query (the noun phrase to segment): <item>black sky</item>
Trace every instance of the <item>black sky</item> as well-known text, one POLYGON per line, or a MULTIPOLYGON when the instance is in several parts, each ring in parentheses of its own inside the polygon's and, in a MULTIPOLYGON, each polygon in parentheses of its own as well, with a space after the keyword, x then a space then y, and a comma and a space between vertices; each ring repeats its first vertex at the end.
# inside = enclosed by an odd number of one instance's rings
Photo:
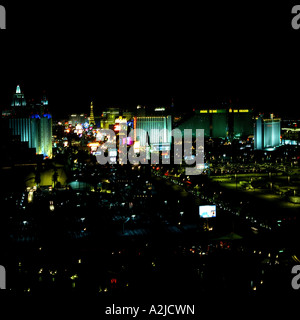
POLYGON ((15 6, 12 1, 6 4, 7 18, 7 31, 1 31, 1 53, 3 65, 0 92, 0 104, 2 108, 9 103, 16 85, 20 84, 27 98, 40 96, 45 89, 54 114, 61 115, 73 112, 88 112, 90 101, 94 100, 96 110, 109 106, 133 107, 139 104, 170 105, 172 97, 180 110, 192 109, 206 103, 230 100, 252 105, 261 110, 290 113, 297 113, 300 105, 300 91, 298 71, 300 42, 300 32, 291 28, 291 9, 293 4, 284 3, 263 5, 259 3, 243 4, 215 3, 200 6, 182 3, 165 5, 152 2, 139 4, 111 3, 88 2, 61 7, 48 2, 32 6, 26 4, 15 6))

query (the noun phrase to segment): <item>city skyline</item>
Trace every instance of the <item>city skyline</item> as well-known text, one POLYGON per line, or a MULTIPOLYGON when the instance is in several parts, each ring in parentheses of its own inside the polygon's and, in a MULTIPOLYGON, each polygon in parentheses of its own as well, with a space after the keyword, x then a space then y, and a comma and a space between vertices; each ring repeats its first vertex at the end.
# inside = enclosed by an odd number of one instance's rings
POLYGON ((54 117, 59 119, 66 117, 72 113, 84 113, 89 114, 91 101, 94 103, 96 116, 105 109, 111 107, 117 107, 123 110, 134 110, 139 105, 151 107, 157 106, 171 107, 173 103, 174 111, 188 113, 198 109, 209 108, 228 108, 231 106, 243 107, 252 109, 257 113, 263 112, 270 113, 274 113, 278 116, 283 116, 287 118, 297 117, 300 113, 295 106, 299 101, 287 97, 286 101, 282 102, 278 99, 276 103, 271 99, 264 105, 264 98, 255 99, 252 97, 228 95, 218 95, 214 96, 209 93, 190 94, 184 90, 171 94, 169 89, 165 92, 155 92, 151 95, 146 94, 128 95, 124 94, 112 95, 108 94, 106 89, 103 94, 92 89, 83 87, 81 93, 71 85, 64 87, 70 90, 66 89, 63 93, 48 85, 39 84, 36 86, 34 81, 15 81, 8 82, 10 86, 5 95, 1 94, 0 105, 1 110, 5 110, 10 106, 13 94, 17 85, 20 85, 22 92, 25 96, 26 102, 38 102, 45 94, 48 98, 49 102, 49 106, 54 117), (75 98, 66 98, 63 94, 72 95, 72 87, 74 88, 75 98), (10 85, 15 84, 14 88, 10 85))
MULTIPOLYGON (((12 1, 2 4, 6 11, 6 30, 1 30, 0 125, 1 132, 0 185, 0 205, 3 209, 0 216, 0 285, 10 297, 41 296, 45 293, 61 297, 96 297, 99 318, 122 311, 117 305, 122 302, 123 312, 130 310, 141 317, 155 314, 154 299, 165 305, 165 314, 178 310, 165 303, 187 304, 199 319, 209 298, 216 306, 228 296, 234 307, 235 296, 251 303, 265 298, 295 296, 299 294, 300 232, 300 81, 297 75, 300 31, 289 3, 258 4, 208 3, 122 3, 110 2, 57 5, 44 2, 31 7, 27 2, 16 5, 12 1)), ((278 306, 265 306, 271 310, 278 306)))

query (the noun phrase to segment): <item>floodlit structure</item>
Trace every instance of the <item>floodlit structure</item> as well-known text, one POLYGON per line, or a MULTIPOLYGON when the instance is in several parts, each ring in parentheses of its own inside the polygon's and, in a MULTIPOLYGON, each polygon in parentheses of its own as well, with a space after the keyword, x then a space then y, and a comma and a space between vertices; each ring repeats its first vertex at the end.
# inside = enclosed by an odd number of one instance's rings
POLYGON ((172 125, 171 116, 162 116, 140 117, 134 117, 134 129, 137 129, 135 133, 134 142, 139 141, 140 147, 146 147, 148 144, 152 150, 170 150, 172 125), (139 129, 141 129, 144 131, 139 132, 139 129))
POLYGON ((32 116, 31 121, 33 140, 33 146, 36 150, 37 155, 38 154, 42 154, 45 158, 46 157, 52 158, 52 117, 51 115, 47 113, 48 114, 40 114, 32 116))
POLYGON ((95 125, 95 121, 93 107, 93 102, 91 102, 90 111, 89 124, 90 126, 94 126, 95 125))
POLYGON ((52 115, 45 111, 45 106, 48 105, 48 101, 44 96, 40 104, 35 106, 35 113, 30 114, 26 108, 26 101, 24 95, 21 91, 20 86, 17 86, 16 92, 13 97, 12 107, 14 108, 13 112, 13 116, 8 118, 8 125, 11 130, 12 135, 20 136, 21 142, 28 142, 29 148, 36 148, 36 154, 41 154, 45 157, 52 158, 52 115))
POLYGON ((16 92, 14 93, 11 105, 13 107, 25 107, 26 105, 26 101, 23 93, 22 93, 19 85, 17 85, 16 90, 16 92))
POLYGON ((238 137, 245 135, 249 135, 253 134, 253 111, 250 109, 234 109, 231 108, 227 109, 205 109, 195 110, 195 114, 189 119, 183 123, 178 127, 183 133, 184 129, 193 129, 193 135, 195 138, 196 129, 204 129, 204 133, 205 137, 217 138, 238 137))
POLYGON ((274 118, 272 113, 269 118, 264 118, 261 115, 256 119, 254 131, 254 148, 257 150, 272 150, 280 145, 281 120, 280 118, 274 118))
POLYGON ((84 114, 71 114, 69 117, 68 124, 70 124, 74 126, 76 126, 78 124, 83 124, 87 123, 88 125, 88 120, 86 115, 84 114))
POLYGON ((225 109, 214 109, 209 111, 211 114, 211 137, 216 138, 223 137, 227 137, 229 129, 228 122, 227 110, 225 109))
POLYGON ((205 110, 206 112, 201 113, 201 111, 196 111, 194 116, 190 118, 184 122, 179 125, 178 128, 182 133, 183 134, 185 129, 191 129, 192 131, 192 136, 195 137, 196 135, 196 130, 199 129, 204 129, 204 136, 206 137, 210 137, 211 126, 210 123, 210 114, 205 110))
POLYGON ((230 107, 229 112, 229 126, 230 130, 228 130, 232 133, 233 137, 236 137, 248 135, 252 135, 253 133, 254 120, 253 119, 253 110, 249 109, 231 109, 230 107))
POLYGON ((52 118, 50 114, 35 114, 30 117, 26 118, 25 117, 19 118, 12 118, 8 119, 9 123, 9 127, 12 131, 12 135, 20 136, 21 141, 28 142, 29 148, 36 148, 36 154, 41 154, 45 157, 52 158, 52 118))

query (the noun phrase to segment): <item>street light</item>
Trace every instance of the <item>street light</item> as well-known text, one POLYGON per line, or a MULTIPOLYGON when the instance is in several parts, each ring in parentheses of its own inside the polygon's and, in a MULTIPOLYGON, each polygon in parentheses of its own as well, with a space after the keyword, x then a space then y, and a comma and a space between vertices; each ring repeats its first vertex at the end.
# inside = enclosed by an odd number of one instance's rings
POLYGON ((236 191, 237 189, 237 174, 235 174, 235 178, 236 186, 236 191))

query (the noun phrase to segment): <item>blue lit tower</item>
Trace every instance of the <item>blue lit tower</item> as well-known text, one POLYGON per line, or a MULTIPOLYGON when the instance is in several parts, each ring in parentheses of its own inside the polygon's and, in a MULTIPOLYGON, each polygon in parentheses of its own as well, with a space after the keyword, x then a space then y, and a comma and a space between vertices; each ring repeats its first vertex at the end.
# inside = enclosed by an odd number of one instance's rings
POLYGON ((21 141, 28 142, 28 148, 36 148, 36 154, 41 154, 45 157, 52 158, 52 116, 47 111, 48 101, 44 96, 40 103, 27 108, 26 100, 19 86, 17 86, 16 92, 13 97, 12 107, 14 108, 12 115, 8 119, 8 124, 11 131, 12 135, 19 136, 21 141))
POLYGON ((10 116, 8 120, 9 127, 11 130, 12 135, 16 136, 20 136, 20 140, 23 142, 28 142, 29 149, 34 147, 34 141, 33 143, 34 138, 32 134, 31 121, 29 117, 25 116, 25 112, 26 102, 24 95, 21 91, 19 84, 16 88, 16 92, 14 93, 11 105, 11 109, 13 109, 9 112, 10 116))
POLYGON ((16 92, 14 93, 11 105, 13 107, 25 107, 26 105, 26 101, 23 93, 22 93, 19 85, 17 85, 16 90, 16 92))
POLYGON ((33 142, 32 147, 36 149, 36 154, 41 154, 45 157, 53 158, 52 157, 52 117, 50 114, 46 113, 41 113, 37 114, 31 115, 31 120, 32 140, 33 142))
POLYGON ((254 130, 254 148, 258 150, 262 150, 263 148, 263 120, 261 116, 259 116, 256 120, 254 130))
POLYGON ((281 120, 281 119, 272 117, 274 116, 271 113, 270 118, 265 118, 261 115, 256 119, 254 131, 254 146, 256 150, 271 150, 280 145, 281 120))

